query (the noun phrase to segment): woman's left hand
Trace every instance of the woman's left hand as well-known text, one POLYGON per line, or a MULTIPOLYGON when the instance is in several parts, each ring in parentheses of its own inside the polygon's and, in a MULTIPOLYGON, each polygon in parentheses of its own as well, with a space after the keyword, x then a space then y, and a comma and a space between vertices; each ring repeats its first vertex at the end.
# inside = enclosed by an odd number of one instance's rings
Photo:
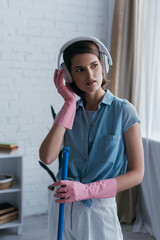
POLYGON ((76 201, 79 201, 85 198, 86 186, 86 185, 76 181, 62 180, 60 181, 58 181, 53 184, 52 187, 58 187, 55 194, 53 195, 57 198, 61 198, 56 200, 57 203, 64 203, 76 201))

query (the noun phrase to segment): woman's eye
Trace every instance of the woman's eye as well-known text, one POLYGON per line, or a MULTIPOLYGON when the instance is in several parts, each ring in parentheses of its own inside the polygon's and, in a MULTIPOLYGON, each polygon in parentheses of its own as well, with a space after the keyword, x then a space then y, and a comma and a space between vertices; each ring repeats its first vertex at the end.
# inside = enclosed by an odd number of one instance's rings
POLYGON ((99 65, 97 64, 93 64, 92 67, 95 68, 99 65))
POLYGON ((80 72, 83 71, 83 68, 80 68, 76 69, 76 72, 80 72))

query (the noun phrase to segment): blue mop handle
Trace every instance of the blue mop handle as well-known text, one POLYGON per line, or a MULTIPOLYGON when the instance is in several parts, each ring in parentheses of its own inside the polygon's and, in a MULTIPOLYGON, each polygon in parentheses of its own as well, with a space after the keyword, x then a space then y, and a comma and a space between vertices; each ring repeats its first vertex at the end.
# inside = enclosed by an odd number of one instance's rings
MULTIPOLYGON (((69 152, 69 148, 65 147, 63 149, 62 169, 62 176, 61 174, 62 180, 66 180, 67 179, 68 165, 69 152)), ((63 226, 64 210, 64 205, 65 207, 64 203, 61 203, 59 209, 59 216, 58 229, 58 233, 57 240, 62 240, 63 230, 63 226)))

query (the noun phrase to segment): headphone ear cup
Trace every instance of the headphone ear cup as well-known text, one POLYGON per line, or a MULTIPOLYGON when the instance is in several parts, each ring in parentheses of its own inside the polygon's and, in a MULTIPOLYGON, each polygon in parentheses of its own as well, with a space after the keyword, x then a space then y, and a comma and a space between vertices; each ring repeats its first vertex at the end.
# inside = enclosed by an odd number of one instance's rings
POLYGON ((108 74, 109 70, 109 61, 107 55, 104 54, 104 62, 106 74, 108 74))
POLYGON ((105 75, 106 78, 107 76, 107 74, 109 70, 109 67, 108 58, 105 53, 101 52, 100 55, 100 61, 102 65, 102 70, 105 75))
POLYGON ((102 70, 104 74, 105 72, 105 68, 104 59, 104 55, 101 51, 100 53, 100 61, 102 66, 102 70))
POLYGON ((66 82, 70 83, 73 82, 72 78, 64 62, 62 63, 61 63, 60 67, 65 73, 65 78, 66 82))

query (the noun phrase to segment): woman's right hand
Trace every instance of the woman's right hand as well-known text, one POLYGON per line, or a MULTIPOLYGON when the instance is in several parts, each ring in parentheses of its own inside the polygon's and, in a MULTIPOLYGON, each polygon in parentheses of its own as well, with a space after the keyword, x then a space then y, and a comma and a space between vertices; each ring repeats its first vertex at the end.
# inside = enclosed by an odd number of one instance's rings
POLYGON ((66 101, 71 102, 75 102, 76 100, 74 92, 73 92, 68 83, 67 82, 65 86, 63 82, 63 81, 65 74, 66 73, 62 70, 58 71, 56 68, 54 75, 54 82, 58 92, 64 99, 66 101))
POLYGON ((76 100, 75 95, 71 88, 70 88, 69 84, 64 85, 63 81, 65 74, 66 73, 62 70, 58 71, 56 68, 54 75, 54 82, 58 92, 64 98, 65 102, 57 117, 56 118, 54 123, 56 124, 64 127, 71 130, 73 125, 76 109, 76 100))

